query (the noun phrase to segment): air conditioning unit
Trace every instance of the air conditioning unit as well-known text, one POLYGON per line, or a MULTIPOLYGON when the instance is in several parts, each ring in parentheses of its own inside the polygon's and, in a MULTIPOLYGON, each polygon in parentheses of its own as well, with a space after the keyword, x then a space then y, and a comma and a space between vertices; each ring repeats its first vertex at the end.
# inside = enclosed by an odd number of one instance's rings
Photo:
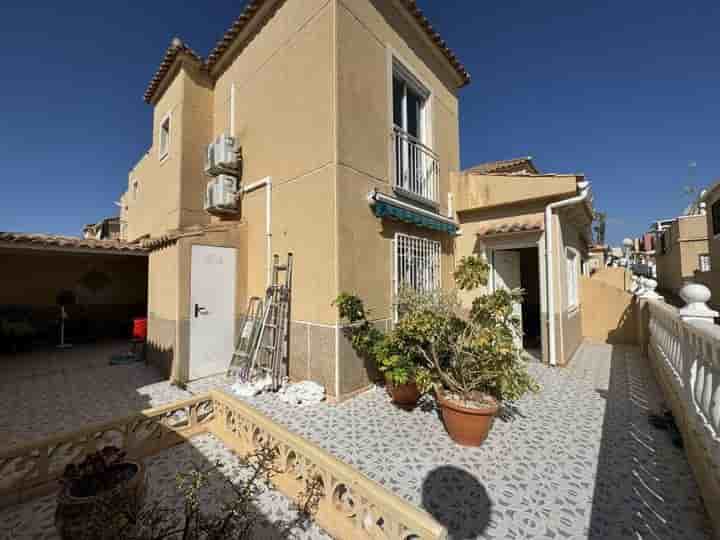
POLYGON ((235 138, 227 135, 220 135, 215 141, 208 145, 206 150, 205 169, 206 174, 213 176, 219 174, 237 174, 239 158, 239 149, 235 138))
POLYGON ((230 175, 220 174, 207 183, 207 187, 204 207, 207 212, 213 214, 218 213, 222 214, 237 213, 238 209, 237 201, 238 191, 238 182, 236 178, 230 175))

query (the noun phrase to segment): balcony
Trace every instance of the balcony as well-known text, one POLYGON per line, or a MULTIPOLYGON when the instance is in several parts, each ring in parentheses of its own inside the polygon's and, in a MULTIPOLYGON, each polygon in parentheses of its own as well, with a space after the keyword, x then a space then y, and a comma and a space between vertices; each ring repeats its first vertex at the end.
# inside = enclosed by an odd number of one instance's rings
POLYGON ((413 199, 422 204, 437 208, 439 204, 439 158, 435 153, 416 138, 402 129, 395 126, 392 133, 392 142, 391 146, 393 169, 392 179, 394 191, 400 195, 413 199))

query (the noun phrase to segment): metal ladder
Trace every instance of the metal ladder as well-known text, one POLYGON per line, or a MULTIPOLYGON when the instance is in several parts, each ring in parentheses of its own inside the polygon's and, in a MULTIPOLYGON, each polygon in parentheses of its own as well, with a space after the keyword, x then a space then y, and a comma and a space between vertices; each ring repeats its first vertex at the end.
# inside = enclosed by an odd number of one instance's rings
POLYGON ((289 346, 289 331, 291 296, 292 287, 293 255, 288 253, 286 265, 280 265, 278 254, 273 258, 272 284, 267 288, 262 322, 252 355, 250 359, 247 375, 243 380, 250 380, 264 374, 270 376, 272 381, 271 390, 278 390, 287 374, 287 366, 289 346), (280 273, 284 273, 284 284, 280 283, 280 273))
POLYGON ((261 298, 252 296, 249 300, 246 312, 241 324, 240 334, 227 372, 227 377, 235 377, 242 381, 248 380, 249 376, 250 362, 251 356, 255 348, 260 331, 263 318, 263 302, 261 298))

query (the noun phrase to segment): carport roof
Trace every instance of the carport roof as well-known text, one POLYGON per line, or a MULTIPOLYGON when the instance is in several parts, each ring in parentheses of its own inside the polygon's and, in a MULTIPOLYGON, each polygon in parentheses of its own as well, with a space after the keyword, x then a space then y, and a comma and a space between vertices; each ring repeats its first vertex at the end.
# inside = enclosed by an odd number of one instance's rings
POLYGON ((112 254, 147 255, 148 250, 139 244, 126 242, 119 240, 100 240, 58 235, 30 233, 0 232, 0 247, 70 251, 95 252, 112 254))

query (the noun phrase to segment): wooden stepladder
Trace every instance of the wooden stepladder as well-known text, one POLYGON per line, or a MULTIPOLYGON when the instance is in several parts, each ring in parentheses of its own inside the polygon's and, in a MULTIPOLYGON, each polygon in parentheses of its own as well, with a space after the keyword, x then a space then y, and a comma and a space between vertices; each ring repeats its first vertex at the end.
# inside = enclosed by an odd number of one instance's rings
MULTIPOLYGON (((248 310, 248 315, 254 307, 255 321, 259 321, 259 325, 252 324, 247 331, 248 340, 244 341, 242 335, 232 362, 237 362, 234 374, 243 382, 248 382, 264 376, 269 376, 272 382, 271 388, 274 392, 279 389, 288 371, 289 333, 292 280, 293 255, 289 252, 286 264, 280 265, 278 255, 273 256, 272 283, 267 289, 264 303, 257 298, 255 304, 251 298, 248 310), (263 317, 256 317, 261 312, 263 317)), ((243 334, 247 333, 244 325, 243 334)))

